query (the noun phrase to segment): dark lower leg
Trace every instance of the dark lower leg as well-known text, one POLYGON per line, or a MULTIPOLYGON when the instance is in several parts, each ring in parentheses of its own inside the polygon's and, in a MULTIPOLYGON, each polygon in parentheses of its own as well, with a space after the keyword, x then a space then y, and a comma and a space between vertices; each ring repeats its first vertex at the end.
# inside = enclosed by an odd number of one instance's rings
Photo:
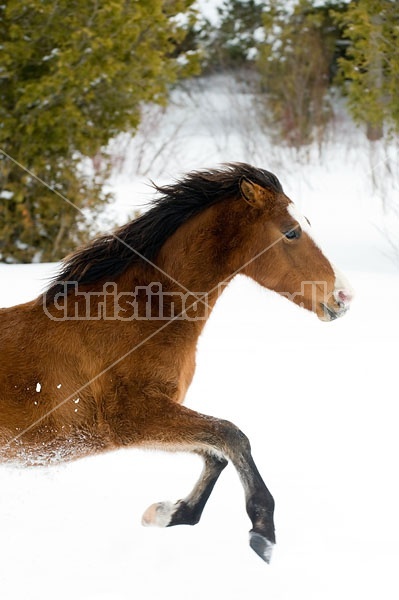
POLYGON ((188 524, 193 525, 199 522, 204 508, 217 480, 222 471, 226 466, 228 461, 223 458, 214 455, 204 454, 204 467, 199 480, 192 491, 189 496, 182 500, 178 504, 178 508, 173 515, 169 526, 180 524, 188 524))
POLYGON ((274 509, 274 500, 263 481, 250 454, 244 460, 241 456, 241 460, 245 468, 237 468, 245 490, 246 496, 246 505, 247 513, 252 523, 252 529, 250 532, 250 545, 256 553, 267 562, 270 562, 273 546, 275 543, 275 534, 273 517, 274 509))
POLYGON ((198 523, 201 517, 202 513, 217 480, 220 474, 227 464, 227 460, 210 454, 200 453, 204 459, 204 465, 203 470, 199 479, 191 493, 185 498, 173 504, 169 502, 162 502, 152 505, 145 513, 143 517, 143 525, 150 525, 172 526, 182 524, 194 525, 198 523))
POLYGON ((243 485, 245 493, 247 513, 252 523, 252 528, 250 532, 250 545, 266 562, 270 561, 273 546, 275 542, 275 534, 273 517, 274 509, 274 499, 265 484, 258 470, 252 457, 249 439, 234 425, 225 421, 221 421, 221 426, 225 429, 226 449, 226 456, 234 464, 243 485))

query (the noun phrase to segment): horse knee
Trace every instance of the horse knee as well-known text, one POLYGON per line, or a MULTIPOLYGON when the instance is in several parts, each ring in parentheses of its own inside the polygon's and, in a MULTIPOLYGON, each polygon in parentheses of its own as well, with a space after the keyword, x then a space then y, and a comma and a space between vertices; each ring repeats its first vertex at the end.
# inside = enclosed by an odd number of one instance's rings
POLYGON ((235 425, 231 422, 224 420, 220 422, 220 426, 222 434, 223 444, 225 448, 227 455, 231 455, 233 453, 238 452, 241 454, 250 454, 251 450, 250 442, 247 436, 235 425))

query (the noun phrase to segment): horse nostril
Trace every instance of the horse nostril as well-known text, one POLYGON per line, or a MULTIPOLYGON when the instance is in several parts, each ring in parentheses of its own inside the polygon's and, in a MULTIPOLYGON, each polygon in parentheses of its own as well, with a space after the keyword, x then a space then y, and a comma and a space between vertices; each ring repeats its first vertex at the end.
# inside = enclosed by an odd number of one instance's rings
POLYGON ((338 305, 342 308, 347 309, 352 301, 354 297, 354 293, 352 287, 346 278, 339 270, 334 267, 335 277, 335 288, 333 294, 334 299, 338 305))
POLYGON ((338 302, 342 303, 345 305, 349 304, 351 302, 353 298, 352 294, 348 291, 341 289, 342 290, 338 290, 337 294, 336 294, 338 302))

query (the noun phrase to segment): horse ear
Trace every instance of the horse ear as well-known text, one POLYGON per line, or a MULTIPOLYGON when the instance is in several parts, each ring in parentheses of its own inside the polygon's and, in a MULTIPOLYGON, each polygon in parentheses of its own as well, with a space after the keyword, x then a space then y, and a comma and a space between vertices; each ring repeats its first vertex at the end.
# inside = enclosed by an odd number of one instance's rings
POLYGON ((240 182, 240 188, 241 194, 244 200, 251 206, 255 208, 263 208, 265 204, 266 197, 265 191, 262 187, 248 179, 243 177, 240 182))

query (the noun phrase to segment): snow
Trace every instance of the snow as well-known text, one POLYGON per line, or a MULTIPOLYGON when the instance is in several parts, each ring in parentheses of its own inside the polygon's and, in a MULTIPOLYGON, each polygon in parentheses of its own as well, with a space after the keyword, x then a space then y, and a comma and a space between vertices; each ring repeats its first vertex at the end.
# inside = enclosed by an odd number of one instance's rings
MULTIPOLYGON (((250 437, 255 462, 276 500, 277 544, 270 567, 264 564, 248 546, 249 521, 245 512, 243 490, 232 466, 223 471, 198 525, 162 529, 141 527, 142 513, 155 501, 174 501, 187 495, 200 473, 202 463, 194 456, 130 449, 50 469, 0 470, 0 531, 0 594, 8 600, 96 600, 159 599, 170 600, 265 597, 271 600, 351 600, 355 598, 397 600, 399 593, 397 573, 399 528, 397 350, 399 335, 399 272, 383 232, 387 224, 395 230, 395 219, 389 208, 397 198, 395 175, 380 178, 385 188, 374 187, 370 181, 370 154, 361 135, 351 130, 344 139, 337 133, 319 157, 317 149, 311 150, 307 163, 287 150, 274 149, 265 132, 249 140, 249 100, 246 93, 231 95, 227 84, 202 89, 193 92, 191 105, 183 94, 159 121, 154 147, 180 123, 173 151, 170 146, 153 161, 147 155, 146 175, 132 171, 138 147, 128 143, 124 166, 111 182, 118 200, 103 219, 123 221, 139 200, 135 194, 145 189, 144 200, 148 201, 147 180, 168 181, 189 169, 211 166, 226 160, 246 160, 275 172, 298 207, 308 217, 326 255, 345 273, 357 293, 348 315, 332 323, 321 323, 316 317, 239 275, 224 292, 200 339, 196 374, 185 403, 191 408, 233 421, 250 437), (381 210, 382 196, 388 206, 381 210)), ((57 265, 0 265, 0 306, 28 301, 42 291, 57 265)))
POLYGON ((218 7, 220 7, 221 2, 218 0, 197 0, 194 5, 194 8, 199 11, 199 13, 211 23, 216 25, 220 21, 220 17, 218 11, 218 7))

